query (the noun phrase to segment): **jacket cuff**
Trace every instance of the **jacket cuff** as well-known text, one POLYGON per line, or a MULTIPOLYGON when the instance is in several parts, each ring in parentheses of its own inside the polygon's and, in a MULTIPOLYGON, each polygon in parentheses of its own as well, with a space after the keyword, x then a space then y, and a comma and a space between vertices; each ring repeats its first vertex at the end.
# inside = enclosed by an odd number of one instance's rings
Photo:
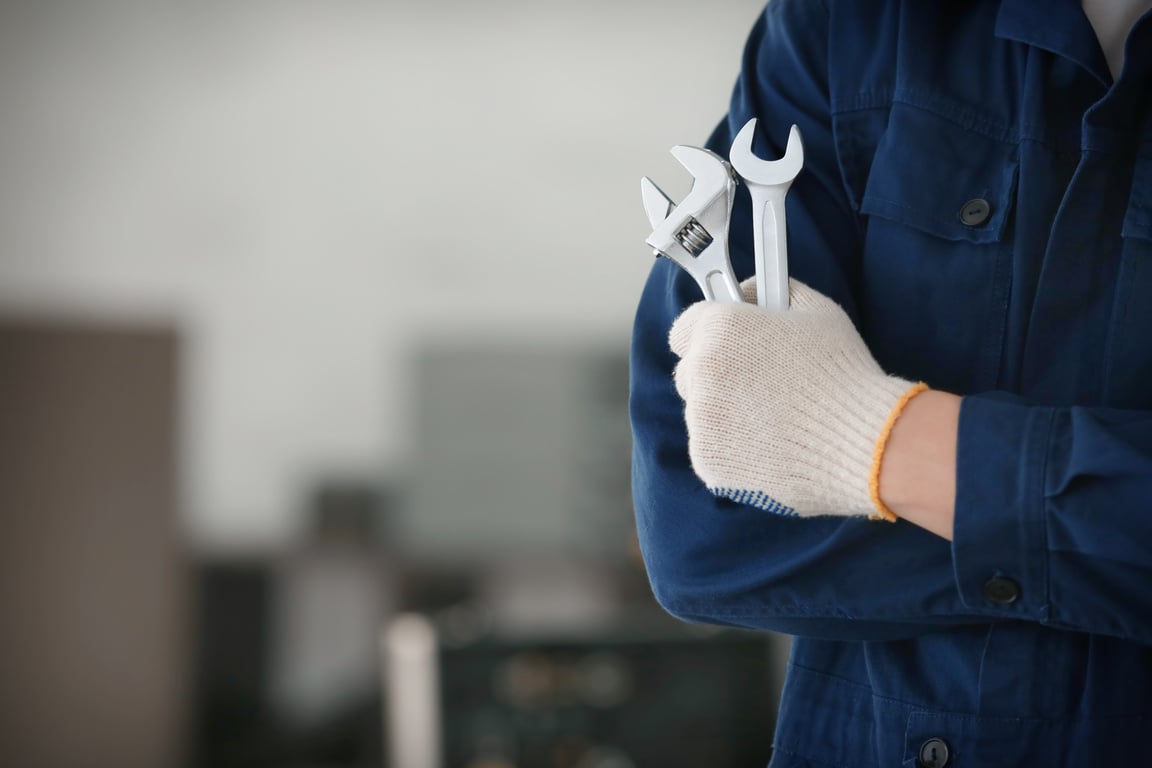
POLYGON ((1004 395, 965 396, 961 405, 957 451, 957 489, 952 550, 956 582, 963 604, 981 616, 1044 622, 1048 619, 1048 563, 1044 484, 1055 409, 1025 405, 1004 395))

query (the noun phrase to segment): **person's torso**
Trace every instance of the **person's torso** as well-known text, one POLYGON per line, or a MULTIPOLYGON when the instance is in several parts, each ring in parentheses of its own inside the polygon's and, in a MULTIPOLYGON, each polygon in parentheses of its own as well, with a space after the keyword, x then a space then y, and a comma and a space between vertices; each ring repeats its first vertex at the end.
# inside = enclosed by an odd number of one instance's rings
MULTIPOLYGON (((1044 404, 1152 409, 1152 17, 1135 28, 1123 77, 1114 84, 1092 29, 1076 2, 1030 3, 1014 0, 1003 3, 832 3, 830 88, 839 163, 847 193, 859 216, 862 268, 857 294, 861 329, 878 362, 893 373, 959 394, 1005 389, 1044 404)), ((1081 765, 1152 765, 1152 754, 1130 753, 1152 721, 1152 650, 1123 640, 1058 631, 1031 624, 1007 623, 950 630, 900 642, 854 644, 796 639, 772 766, 917 766, 947 756, 947 766, 1081 765)))
POLYGON ((892 372, 959 394, 1006 389, 1045 404, 1152 408, 1152 111, 1152 19, 1139 26, 1125 78, 1114 85, 1091 27, 1075 3, 1027 4, 1016 0, 1008 3, 963 3, 946 12, 922 3, 893 4, 884 12, 846 4, 852 19, 833 18, 831 68, 833 117, 846 189, 860 215, 863 265, 860 298, 863 332, 879 362, 892 372), (858 25, 870 18, 874 28, 863 34, 858 25))

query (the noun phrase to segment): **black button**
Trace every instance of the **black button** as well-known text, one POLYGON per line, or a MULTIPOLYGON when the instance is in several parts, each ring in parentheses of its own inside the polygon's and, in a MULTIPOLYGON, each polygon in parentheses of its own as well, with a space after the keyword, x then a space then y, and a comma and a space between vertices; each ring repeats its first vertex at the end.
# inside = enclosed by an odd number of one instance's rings
POLYGON ((1020 597, 1020 587, 1017 582, 1007 577, 998 576, 990 579, 983 585, 983 594, 987 600, 998 605, 1008 605, 1013 603, 1020 597))
POLYGON ((983 225, 990 219, 991 213, 991 206, 987 200, 980 198, 975 198, 965 203, 962 207, 960 213, 960 217, 963 224, 970 227, 977 227, 983 225))
POLYGON ((937 738, 933 738, 926 741, 922 746, 919 753, 918 758, 919 765, 923 768, 943 768, 947 765, 950 755, 948 747, 944 740, 937 738))

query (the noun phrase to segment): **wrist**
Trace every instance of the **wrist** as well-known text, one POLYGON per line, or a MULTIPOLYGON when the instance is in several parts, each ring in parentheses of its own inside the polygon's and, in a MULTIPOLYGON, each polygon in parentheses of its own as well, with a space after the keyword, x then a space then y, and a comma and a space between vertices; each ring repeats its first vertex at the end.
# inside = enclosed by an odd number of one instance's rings
POLYGON ((949 540, 952 536, 956 481, 956 451, 961 397, 928 389, 911 398, 895 420, 882 455, 877 478, 879 499, 893 514, 949 540))
POLYGON ((929 390, 927 385, 921 382, 910 387, 903 391, 895 404, 888 412, 882 428, 873 448, 868 488, 873 510, 872 519, 880 519, 895 523, 898 518, 885 502, 880 493, 880 480, 882 465, 888 444, 896 424, 911 401, 919 395, 929 390))

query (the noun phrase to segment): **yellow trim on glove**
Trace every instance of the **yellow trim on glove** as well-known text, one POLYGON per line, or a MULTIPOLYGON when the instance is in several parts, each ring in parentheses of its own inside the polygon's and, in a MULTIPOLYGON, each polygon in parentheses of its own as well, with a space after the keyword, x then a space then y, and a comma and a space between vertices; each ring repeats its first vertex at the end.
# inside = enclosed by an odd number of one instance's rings
POLYGON ((869 482, 869 493, 877 513, 868 517, 874 520, 886 520, 894 523, 898 518, 883 502, 880 495, 879 482, 882 462, 889 438, 896 422, 909 402, 917 395, 929 389, 927 385, 921 382, 912 387, 902 395, 889 415, 875 446, 869 482))

